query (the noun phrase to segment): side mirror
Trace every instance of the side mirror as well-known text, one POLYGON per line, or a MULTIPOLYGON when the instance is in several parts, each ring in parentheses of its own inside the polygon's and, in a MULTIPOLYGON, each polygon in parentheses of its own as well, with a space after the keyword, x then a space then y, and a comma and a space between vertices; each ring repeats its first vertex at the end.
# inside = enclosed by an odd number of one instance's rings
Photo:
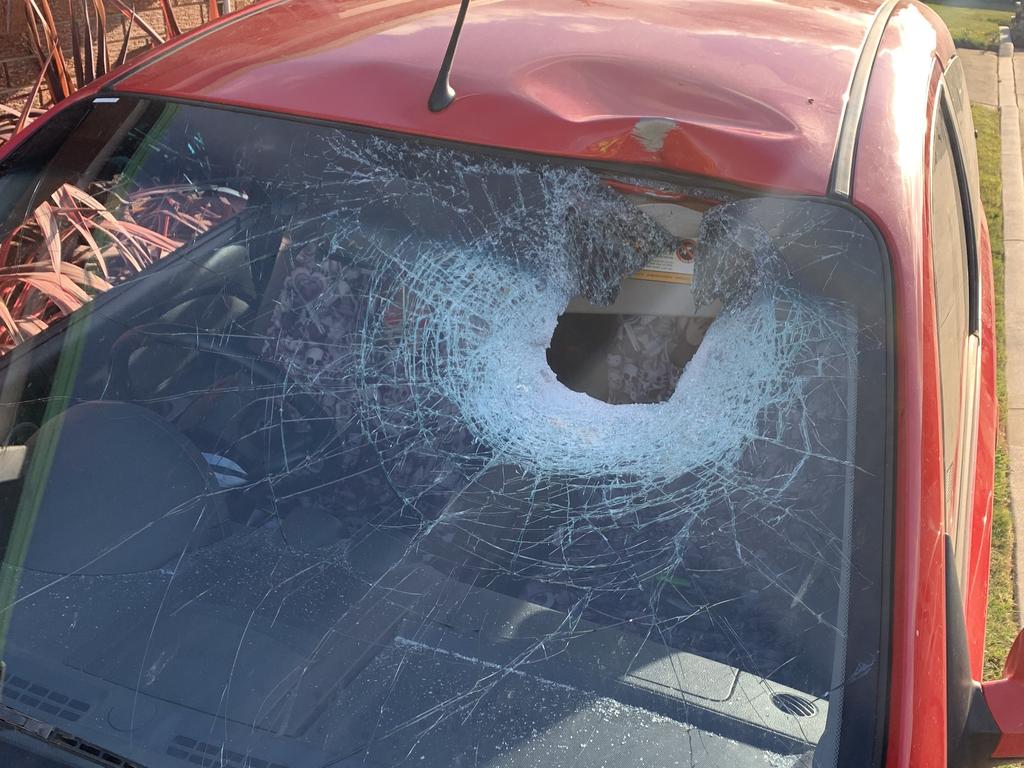
POLYGON ((1007 658, 1002 679, 982 684, 982 691, 985 702, 999 730, 999 741, 991 756, 995 761, 1013 758, 1024 758, 1024 629, 1022 629, 1013 644, 1007 658))
POLYGON ((947 675, 947 745, 948 765, 966 768, 984 768, 1024 758, 1024 628, 1020 631, 1008 655, 1004 669, 1004 679, 979 684, 972 676, 967 631, 959 585, 954 566, 952 539, 946 535, 946 601, 947 631, 946 663, 947 675))

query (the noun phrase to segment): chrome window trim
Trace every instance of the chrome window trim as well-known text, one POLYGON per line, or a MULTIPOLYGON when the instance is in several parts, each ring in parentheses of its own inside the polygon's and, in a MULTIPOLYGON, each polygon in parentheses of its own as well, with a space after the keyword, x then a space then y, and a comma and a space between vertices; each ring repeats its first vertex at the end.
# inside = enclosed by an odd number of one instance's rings
POLYGON ((847 92, 844 104, 829 183, 829 194, 848 200, 852 193, 852 181, 856 147, 868 84, 883 34, 892 13, 899 0, 886 0, 878 9, 863 41, 847 92))

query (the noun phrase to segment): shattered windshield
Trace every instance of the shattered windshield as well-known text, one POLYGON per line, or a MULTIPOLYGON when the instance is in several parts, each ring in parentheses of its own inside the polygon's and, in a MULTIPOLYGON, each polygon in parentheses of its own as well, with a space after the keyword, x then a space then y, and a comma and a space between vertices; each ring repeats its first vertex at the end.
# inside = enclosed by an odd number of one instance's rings
POLYGON ((257 768, 376 766, 870 766, 884 717, 875 710, 885 674, 889 349, 884 258, 874 235, 852 211, 821 201, 756 198, 562 163, 502 157, 414 140, 188 105, 125 98, 96 100, 55 117, 0 166, 0 538, 0 648, 4 703, 149 766, 257 768))

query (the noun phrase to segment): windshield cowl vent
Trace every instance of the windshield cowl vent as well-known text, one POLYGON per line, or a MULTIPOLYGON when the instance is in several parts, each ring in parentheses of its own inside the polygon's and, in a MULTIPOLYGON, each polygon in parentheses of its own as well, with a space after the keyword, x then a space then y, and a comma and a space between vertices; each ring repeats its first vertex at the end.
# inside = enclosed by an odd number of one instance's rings
POLYGON ((811 701, 796 695, 788 693, 781 693, 772 695, 771 700, 774 706, 781 711, 787 714, 799 717, 810 717, 817 713, 817 708, 811 701))
POLYGON ((12 676, 4 682, 3 698, 72 722, 76 722, 91 709, 89 704, 66 694, 51 689, 18 676, 12 676))
POLYGON ((227 749, 222 746, 200 741, 178 733, 174 738, 172 744, 167 747, 166 754, 184 761, 201 765, 211 765, 214 761, 218 765, 228 768, 289 768, 286 765, 249 754, 243 754, 227 749))

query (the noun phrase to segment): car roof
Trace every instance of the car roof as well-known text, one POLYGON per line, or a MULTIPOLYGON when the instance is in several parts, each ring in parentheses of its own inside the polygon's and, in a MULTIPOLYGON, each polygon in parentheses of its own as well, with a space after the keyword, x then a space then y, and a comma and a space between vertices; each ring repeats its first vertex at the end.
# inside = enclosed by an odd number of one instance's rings
POLYGON ((526 152, 660 168, 749 186, 815 194, 825 193, 851 78, 881 0, 471 0, 451 78, 458 97, 444 112, 430 113, 427 103, 458 7, 448 0, 271 0, 190 35, 114 81, 114 90, 248 108, 526 152))

